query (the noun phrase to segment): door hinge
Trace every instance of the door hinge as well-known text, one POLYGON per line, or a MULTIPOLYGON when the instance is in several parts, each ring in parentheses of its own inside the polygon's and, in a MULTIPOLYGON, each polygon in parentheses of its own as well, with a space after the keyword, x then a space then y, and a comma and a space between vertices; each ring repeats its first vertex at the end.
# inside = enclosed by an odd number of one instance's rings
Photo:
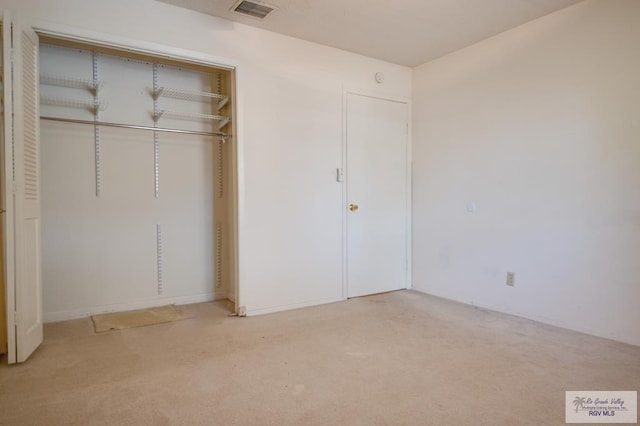
POLYGON ((344 178, 344 172, 342 168, 337 168, 336 171, 336 178, 337 182, 343 182, 344 178))
POLYGON ((21 319, 19 314, 20 313, 16 311, 15 313, 14 311, 13 325, 18 326, 21 320, 21 319))
POLYGON ((18 183, 15 181, 13 181, 12 184, 12 188, 13 194, 17 194, 18 190, 18 183))

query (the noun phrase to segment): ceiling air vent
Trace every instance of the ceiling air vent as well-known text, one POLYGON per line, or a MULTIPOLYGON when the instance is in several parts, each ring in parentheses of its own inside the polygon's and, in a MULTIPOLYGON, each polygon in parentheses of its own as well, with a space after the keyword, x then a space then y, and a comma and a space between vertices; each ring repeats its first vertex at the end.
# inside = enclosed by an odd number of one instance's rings
POLYGON ((255 18, 259 19, 263 19, 269 14, 277 8, 263 3, 253 1, 245 0, 240 0, 230 9, 234 12, 238 13, 255 18))

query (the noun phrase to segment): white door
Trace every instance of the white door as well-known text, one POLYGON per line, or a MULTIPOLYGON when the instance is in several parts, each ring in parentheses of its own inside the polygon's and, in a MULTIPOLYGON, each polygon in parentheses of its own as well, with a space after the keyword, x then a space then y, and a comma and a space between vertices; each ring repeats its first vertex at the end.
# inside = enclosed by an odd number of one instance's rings
POLYGON ((348 297, 353 297, 401 289, 408 287, 408 211, 409 203, 407 142, 408 134, 408 107, 406 103, 353 94, 347 94, 346 142, 347 148, 347 290, 348 297))
POLYGON ((5 198, 13 197, 6 204, 8 210, 5 214, 6 234, 10 234, 6 242, 7 288, 12 288, 13 304, 8 301, 9 328, 14 327, 13 334, 9 336, 9 362, 24 362, 43 340, 42 311, 40 188, 40 172, 38 69, 38 37, 32 30, 20 27, 14 23, 9 34, 10 22, 3 16, 3 43, 5 64, 11 58, 11 66, 3 68, 4 85, 3 98, 6 111, 11 104, 13 115, 4 113, 5 147, 4 152, 5 158, 4 179, 10 189, 5 198), (7 54, 8 40, 12 40, 13 55, 7 54))

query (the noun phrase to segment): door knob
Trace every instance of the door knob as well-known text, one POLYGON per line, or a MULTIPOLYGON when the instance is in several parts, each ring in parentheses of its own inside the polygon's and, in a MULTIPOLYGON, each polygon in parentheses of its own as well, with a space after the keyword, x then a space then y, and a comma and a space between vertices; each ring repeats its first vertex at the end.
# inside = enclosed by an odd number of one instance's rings
POLYGON ((349 209, 350 211, 354 211, 358 210, 359 206, 356 204, 349 204, 349 209))

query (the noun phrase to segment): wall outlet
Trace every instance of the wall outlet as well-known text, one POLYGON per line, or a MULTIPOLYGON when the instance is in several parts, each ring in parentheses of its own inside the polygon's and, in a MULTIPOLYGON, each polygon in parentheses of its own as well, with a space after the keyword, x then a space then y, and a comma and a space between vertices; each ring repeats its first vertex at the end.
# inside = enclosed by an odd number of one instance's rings
POLYGON ((239 307, 238 316, 242 317, 246 317, 246 308, 245 306, 241 306, 239 307))
POLYGON ((512 288, 515 284, 515 273, 513 272, 507 272, 506 283, 507 286, 512 286, 512 288))

